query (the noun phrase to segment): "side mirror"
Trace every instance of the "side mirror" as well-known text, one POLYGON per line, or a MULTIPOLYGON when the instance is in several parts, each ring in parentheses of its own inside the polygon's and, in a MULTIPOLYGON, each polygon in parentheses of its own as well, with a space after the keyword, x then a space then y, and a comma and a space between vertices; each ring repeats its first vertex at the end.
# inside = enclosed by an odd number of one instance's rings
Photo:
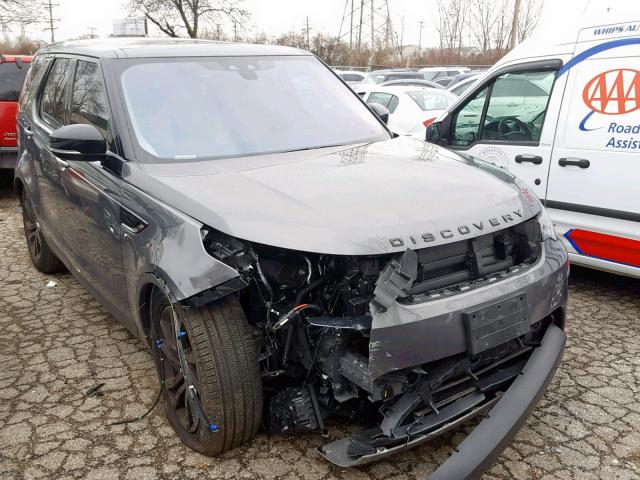
POLYGON ((388 109, 384 106, 378 103, 370 103, 372 104, 368 104, 369 108, 374 112, 383 123, 387 124, 388 122, 390 113, 388 109))
POLYGON ((426 141, 433 143, 437 143, 441 140, 440 129, 440 122, 433 122, 427 126, 426 131, 426 141))
POLYGON ((105 139, 98 129, 92 125, 82 124, 76 124, 60 127, 51 133, 49 139, 50 149, 53 154, 62 160, 81 161, 101 161, 105 159, 107 148, 105 139))

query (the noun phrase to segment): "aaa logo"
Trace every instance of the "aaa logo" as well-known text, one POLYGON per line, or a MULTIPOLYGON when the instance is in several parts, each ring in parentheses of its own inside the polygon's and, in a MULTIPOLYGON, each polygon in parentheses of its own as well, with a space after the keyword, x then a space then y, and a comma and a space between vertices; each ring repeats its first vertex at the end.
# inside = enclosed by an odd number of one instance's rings
POLYGON ((594 112, 609 115, 618 115, 632 112, 636 110, 640 109, 640 71, 632 69, 614 69, 599 74, 590 80, 584 88, 582 97, 585 104, 594 112))

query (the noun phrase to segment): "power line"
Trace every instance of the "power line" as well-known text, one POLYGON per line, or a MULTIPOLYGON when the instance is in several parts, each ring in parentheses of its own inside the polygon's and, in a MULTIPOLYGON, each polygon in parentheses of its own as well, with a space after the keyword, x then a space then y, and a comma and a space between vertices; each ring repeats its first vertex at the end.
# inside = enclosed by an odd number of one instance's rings
POLYGON ((350 49, 354 49, 359 52, 368 46, 374 51, 379 44, 382 49, 394 48, 397 43, 393 29, 389 9, 388 0, 346 0, 338 36, 341 39, 348 40, 350 49))

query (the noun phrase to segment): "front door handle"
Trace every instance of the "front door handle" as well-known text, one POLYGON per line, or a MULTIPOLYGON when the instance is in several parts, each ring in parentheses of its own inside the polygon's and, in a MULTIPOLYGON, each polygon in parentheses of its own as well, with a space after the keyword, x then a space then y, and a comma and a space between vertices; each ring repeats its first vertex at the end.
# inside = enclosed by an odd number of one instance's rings
POLYGON ((576 159, 560 158, 558 161, 559 166, 563 167, 570 166, 577 166, 584 169, 589 168, 590 164, 590 161, 586 159, 574 158, 576 159))
POLYGON ((542 164, 543 160, 544 159, 540 156, 522 155, 517 155, 515 158, 516 163, 532 163, 537 165, 542 164))

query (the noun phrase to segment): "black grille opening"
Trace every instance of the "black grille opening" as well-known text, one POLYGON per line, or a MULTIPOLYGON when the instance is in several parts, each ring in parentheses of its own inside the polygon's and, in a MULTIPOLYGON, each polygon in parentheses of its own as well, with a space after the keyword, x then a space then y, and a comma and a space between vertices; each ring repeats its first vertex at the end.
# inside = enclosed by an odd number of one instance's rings
POLYGON ((510 270, 534 264, 539 257, 541 236, 539 224, 535 218, 518 225, 470 239, 418 250, 418 274, 416 279, 408 293, 412 296, 426 294, 431 294, 440 290, 455 288, 460 289, 471 284, 476 284, 493 275, 502 274, 510 270))

